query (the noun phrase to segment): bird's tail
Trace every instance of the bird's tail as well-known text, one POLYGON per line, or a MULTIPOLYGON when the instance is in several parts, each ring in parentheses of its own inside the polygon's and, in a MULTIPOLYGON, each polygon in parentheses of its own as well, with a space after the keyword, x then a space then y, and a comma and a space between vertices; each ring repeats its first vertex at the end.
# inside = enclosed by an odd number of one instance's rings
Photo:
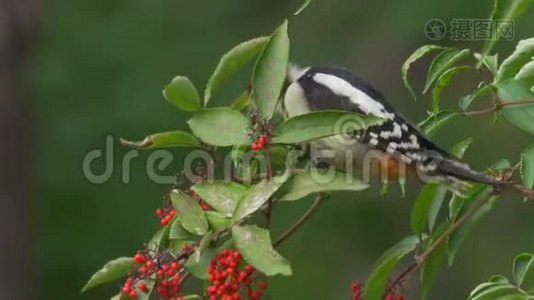
POLYGON ((440 162, 438 168, 439 172, 458 179, 463 180, 498 186, 509 183, 510 182, 500 180, 492 177, 484 173, 476 171, 472 169, 466 164, 459 161, 453 158, 447 158, 440 162))

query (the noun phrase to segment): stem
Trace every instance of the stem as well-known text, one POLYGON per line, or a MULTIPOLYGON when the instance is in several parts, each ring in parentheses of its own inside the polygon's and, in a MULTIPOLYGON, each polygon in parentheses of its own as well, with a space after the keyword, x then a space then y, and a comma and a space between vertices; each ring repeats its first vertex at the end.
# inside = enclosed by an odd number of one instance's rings
MULTIPOLYGON (((272 176, 271 156, 268 148, 269 147, 265 148, 264 158, 266 166, 267 176, 268 180, 271 180, 272 176)), ((266 213, 267 224, 267 228, 270 228, 272 216, 272 211, 273 203, 272 196, 268 201, 268 205, 266 213)))
POLYGON ((292 235, 312 216, 315 211, 321 204, 326 197, 326 193, 319 193, 315 199, 314 203, 310 206, 306 212, 291 226, 281 235, 276 240, 273 245, 275 247, 279 246, 283 242, 292 235))
POLYGON ((451 235, 460 227, 470 218, 488 201, 496 194, 494 190, 493 192, 484 197, 478 200, 472 205, 468 209, 465 214, 456 221, 422 254, 416 258, 417 264, 420 265, 426 261, 426 260, 432 253, 436 251, 439 246, 446 241, 449 236, 451 235))
POLYGON ((494 190, 485 197, 482 197, 469 207, 465 214, 453 223, 437 240, 433 242, 427 250, 420 255, 415 257, 415 262, 407 268, 404 272, 399 275, 386 292, 386 294, 392 291, 396 286, 401 285, 405 282, 408 277, 415 271, 419 269, 428 258, 459 228, 470 218, 498 192, 494 190))
POLYGON ((502 100, 496 99, 495 104, 493 107, 479 110, 475 111, 472 111, 461 113, 465 116, 483 115, 485 114, 492 113, 501 109, 507 106, 525 105, 530 104, 534 104, 534 99, 519 100, 515 101, 503 102, 502 100))

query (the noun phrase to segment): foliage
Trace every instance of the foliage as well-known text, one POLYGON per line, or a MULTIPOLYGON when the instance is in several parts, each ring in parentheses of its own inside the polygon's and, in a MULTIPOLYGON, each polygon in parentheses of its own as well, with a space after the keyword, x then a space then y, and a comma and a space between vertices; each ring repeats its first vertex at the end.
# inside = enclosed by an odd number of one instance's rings
MULTIPOLYGON (((309 167, 304 154, 299 150, 301 143, 348 133, 334 125, 338 119, 349 119, 358 126, 349 130, 361 130, 381 124, 382 120, 346 111, 322 111, 285 119, 280 106, 289 61, 290 43, 287 19, 269 36, 252 39, 239 44, 224 55, 206 85, 203 98, 188 77, 176 76, 163 90, 164 98, 176 108, 192 114, 187 122, 191 132, 175 131, 153 134, 138 142, 123 141, 124 145, 142 149, 169 147, 190 147, 206 149, 214 160, 196 171, 194 180, 182 175, 168 194, 163 208, 157 211, 163 227, 146 246, 132 258, 120 258, 109 262, 88 281, 82 292, 104 283, 127 277, 123 291, 113 299, 150 297, 153 291, 165 299, 213 299, 239 296, 239 288, 222 284, 214 275, 232 279, 228 283, 244 282, 248 288, 257 278, 292 274, 290 263, 275 248, 304 223, 327 193, 338 191, 360 191, 369 188, 369 184, 336 171, 323 183, 321 170, 309 167), (317 196, 315 204, 293 225, 273 242, 270 227, 273 206, 302 199, 313 194, 317 196), (233 104, 223 107, 209 107, 210 99, 229 78, 247 65, 253 65, 251 85, 233 104), (181 285, 189 276, 212 284, 203 292, 193 295, 183 295, 181 285), (229 163, 239 173, 235 176, 214 179, 211 169, 229 163), (217 154, 227 151, 230 160, 217 161, 217 154), (244 273, 235 271, 245 266, 244 273), (282 158, 277 162, 276 153, 282 158)), ((533 134, 534 98, 534 38, 521 40, 513 53, 498 64, 497 55, 489 55, 495 42, 488 43, 480 54, 473 50, 433 45, 422 46, 408 58, 402 68, 402 80, 415 99, 415 92, 408 80, 409 67, 424 55, 436 53, 429 67, 422 94, 431 91, 433 109, 428 119, 420 123, 421 129, 429 136, 458 117, 489 113, 502 113, 508 123, 533 134), (441 95, 457 73, 481 69, 493 76, 493 82, 483 82, 472 92, 459 99, 460 112, 441 109, 441 95), (467 111, 474 101, 489 93, 493 95, 493 107, 480 111, 467 111)), ((409 274, 421 269, 422 297, 427 299, 433 283, 447 261, 451 266, 469 233, 493 208, 499 193, 494 187, 477 184, 463 187, 461 193, 451 194, 443 184, 427 184, 422 189, 413 206, 410 223, 413 232, 382 255, 370 275, 363 293, 364 299, 376 300, 400 294, 409 274), (395 270, 411 252, 415 255, 414 262, 395 279, 391 280, 395 270), (447 198, 449 212, 442 214, 447 198)), ((480 285, 470 294, 469 299, 493 299, 497 295, 528 299, 534 272, 534 257, 529 254, 522 254, 514 261, 514 283, 500 276, 480 285)), ((499 162, 489 170, 508 179, 520 167, 524 188, 529 189, 534 185, 534 154, 531 145, 522 155, 517 167, 511 169, 508 162, 499 162)), ((510 2, 496 1, 493 18, 510 18, 521 15, 529 1, 510 2)), ((469 138, 458 143, 450 152, 460 159, 473 141, 469 138)), ((262 292, 249 290, 247 294, 250 299, 261 299, 262 292)), ((311 1, 305 1, 297 13, 301 12, 311 1)), ((355 299, 359 299, 361 291, 359 287, 355 299)))

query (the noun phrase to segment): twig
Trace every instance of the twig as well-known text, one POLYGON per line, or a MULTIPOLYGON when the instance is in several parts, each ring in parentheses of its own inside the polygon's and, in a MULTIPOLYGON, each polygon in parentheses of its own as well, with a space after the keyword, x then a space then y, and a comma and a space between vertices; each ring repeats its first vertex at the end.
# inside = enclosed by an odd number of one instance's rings
POLYGON ((497 99, 495 101, 495 105, 492 107, 474 111, 463 112, 462 114, 465 116, 469 116, 482 115, 495 112, 507 106, 525 105, 530 104, 534 104, 534 99, 530 99, 513 101, 507 101, 505 102, 501 100, 497 99))
POLYGON ((534 199, 534 190, 518 184, 514 184, 513 187, 517 190, 525 197, 530 199, 534 199))
POLYGON ((291 226, 282 234, 276 240, 273 245, 275 247, 279 246, 282 243, 293 234, 310 218, 326 197, 326 193, 319 193, 315 199, 314 203, 310 206, 306 212, 291 226))
POLYGON ((418 265, 420 265, 425 262, 428 257, 439 248, 440 245, 445 242, 450 235, 451 235, 460 227, 480 209, 487 202, 495 195, 496 195, 496 191, 493 191, 486 196, 478 200, 469 207, 465 214, 453 223, 433 244, 422 254, 416 258, 418 265))
POLYGON ((471 205, 462 217, 455 221, 437 240, 433 242, 427 250, 420 255, 415 257, 415 262, 411 265, 403 272, 397 277, 387 290, 385 294, 391 292, 395 287, 404 283, 411 274, 420 268, 427 259, 431 255, 459 228, 469 219, 484 205, 495 195, 498 193, 494 190, 486 196, 481 198, 471 205))
MULTIPOLYGON (((269 180, 271 180, 272 176, 271 156, 268 148, 265 149, 264 158, 266 166, 267 178, 269 180)), ((272 216, 272 214, 273 202, 272 197, 268 199, 268 205, 266 213, 267 224, 267 228, 270 228, 272 216)))

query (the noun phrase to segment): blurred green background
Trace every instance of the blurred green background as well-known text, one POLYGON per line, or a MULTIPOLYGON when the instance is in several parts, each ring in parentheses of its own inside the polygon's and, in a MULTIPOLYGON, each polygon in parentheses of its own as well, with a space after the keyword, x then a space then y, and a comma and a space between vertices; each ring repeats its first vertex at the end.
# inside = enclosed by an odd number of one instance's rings
MULTIPOLYGON (((150 183, 144 167, 149 152, 142 152, 132 163, 130 184, 122 184, 121 159, 128 150, 118 143, 118 137, 140 139, 150 133, 185 128, 188 114, 176 110, 163 100, 160 89, 177 74, 189 76, 201 90, 222 53, 241 41, 269 33, 301 4, 296 0, 227 0, 223 1, 137 0, 49 0, 39 8, 37 30, 26 63, 31 116, 27 121, 32 147, 26 150, 32 163, 27 166, 30 195, 24 200, 30 206, 29 230, 21 233, 29 243, 28 255, 20 258, 33 266, 32 274, 26 274, 25 290, 13 293, 11 299, 107 299, 118 291, 120 283, 103 286, 80 296, 79 291, 87 279, 109 259, 134 253, 159 227, 154 211, 169 186, 150 183), (94 148, 104 150, 107 135, 113 136, 113 176, 103 184, 94 184, 85 179, 82 169, 83 157, 94 148)), ((425 22, 437 17, 448 23, 454 18, 487 18, 493 1, 435 0, 376 1, 315 0, 300 16, 290 18, 291 60, 304 64, 335 64, 349 67, 376 86, 406 117, 417 121, 425 118, 430 105, 429 96, 414 102, 402 84, 399 68, 410 53, 422 44, 433 43, 424 34, 425 22)), ((281 251, 293 264, 294 277, 272 279, 269 289, 269 299, 349 299, 351 282, 364 280, 383 251, 409 233, 409 211, 420 186, 411 184, 404 199, 396 187, 383 197, 376 191, 335 194, 296 236, 282 246, 281 251)), ((496 209, 473 233, 452 268, 442 273, 433 293, 433 299, 463 299, 474 285, 495 273, 510 274, 512 258, 521 251, 534 251, 534 204, 521 202, 518 197, 503 197, 496 209)), ((509 158, 514 163, 533 137, 503 122, 493 125, 491 116, 464 118, 444 129, 435 137, 438 144, 448 147, 468 137, 474 137, 474 143, 464 158, 481 170, 500 158, 509 158)), ((471 91, 484 75, 469 73, 453 80, 454 89, 445 90, 444 107, 457 110, 457 97, 471 91)), ((516 25, 516 41, 502 41, 497 49, 505 57, 519 39, 534 35, 534 12, 532 8, 516 25)), ((311 201, 277 206, 275 219, 279 229, 289 224, 311 201)), ((247 73, 243 72, 229 83, 214 101, 220 104, 229 101, 247 85, 247 73)), ((412 80, 420 91, 429 61, 424 60, 413 67, 412 80)), ((176 160, 162 173, 173 174, 182 164, 184 150, 173 150, 176 160)), ((446 38, 435 43, 481 48, 481 42, 453 43, 446 38)), ((415 299, 418 294, 417 280, 411 280, 406 299, 415 299)), ((94 172, 105 169, 103 158, 93 166, 94 172)))

